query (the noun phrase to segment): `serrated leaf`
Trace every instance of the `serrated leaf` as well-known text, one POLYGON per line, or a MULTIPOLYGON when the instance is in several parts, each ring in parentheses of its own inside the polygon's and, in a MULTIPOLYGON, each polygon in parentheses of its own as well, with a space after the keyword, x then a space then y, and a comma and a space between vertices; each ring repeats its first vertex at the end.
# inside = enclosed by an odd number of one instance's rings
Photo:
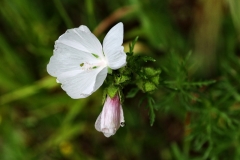
POLYGON ((125 82, 131 79, 130 76, 124 75, 120 75, 115 77, 115 82, 117 85, 125 82))
POLYGON ((141 70, 140 71, 138 75, 140 76, 137 76, 137 81, 136 83, 139 88, 140 89, 144 92, 151 92, 157 89, 158 85, 159 85, 160 75, 161 71, 160 70, 148 67, 141 70))
POLYGON ((139 79, 136 83, 139 89, 141 89, 144 93, 149 92, 151 92, 157 89, 157 86, 153 83, 152 82, 147 80, 139 79))

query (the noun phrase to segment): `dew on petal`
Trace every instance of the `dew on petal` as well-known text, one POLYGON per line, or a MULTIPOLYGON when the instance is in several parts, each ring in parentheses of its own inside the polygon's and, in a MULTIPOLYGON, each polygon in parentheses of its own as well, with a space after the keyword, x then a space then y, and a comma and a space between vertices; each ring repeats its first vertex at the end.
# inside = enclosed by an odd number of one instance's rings
POLYGON ((125 122, 121 122, 120 125, 122 127, 126 126, 125 125, 125 122))

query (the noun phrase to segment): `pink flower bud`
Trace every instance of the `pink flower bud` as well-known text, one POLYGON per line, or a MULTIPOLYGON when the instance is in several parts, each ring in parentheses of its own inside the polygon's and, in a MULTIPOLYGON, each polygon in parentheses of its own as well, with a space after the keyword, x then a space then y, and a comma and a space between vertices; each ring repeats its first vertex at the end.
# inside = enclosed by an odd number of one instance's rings
POLYGON ((115 97, 111 99, 108 95, 107 98, 103 107, 103 109, 99 116, 98 117, 95 123, 95 127, 97 131, 102 132, 107 137, 109 137, 115 134, 117 130, 121 125, 123 128, 124 124, 124 118, 122 106, 118 95, 115 95, 115 97))

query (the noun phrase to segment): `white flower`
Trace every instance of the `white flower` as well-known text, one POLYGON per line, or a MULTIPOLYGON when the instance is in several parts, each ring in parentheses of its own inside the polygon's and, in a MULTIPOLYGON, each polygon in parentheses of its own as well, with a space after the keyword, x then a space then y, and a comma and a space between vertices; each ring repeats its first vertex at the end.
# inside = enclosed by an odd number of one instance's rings
POLYGON ((102 111, 98 117, 95 123, 95 127, 97 131, 102 132, 107 137, 114 135, 121 125, 123 128, 125 120, 124 119, 123 111, 118 94, 115 97, 111 99, 108 95, 107 98, 103 107, 103 109, 102 111))
POLYGON ((90 95, 98 89, 103 83, 107 75, 108 67, 114 70, 122 67, 126 65, 126 55, 123 49, 122 42, 123 44, 123 25, 121 22, 110 29, 103 41, 103 47, 97 38, 90 31, 86 26, 82 25, 78 28, 70 29, 68 30, 62 35, 59 38, 55 43, 54 53, 50 60, 49 64, 47 66, 47 70, 49 74, 57 78, 57 82, 61 83, 62 90, 65 90, 70 97, 75 99, 80 98, 84 98, 90 95))

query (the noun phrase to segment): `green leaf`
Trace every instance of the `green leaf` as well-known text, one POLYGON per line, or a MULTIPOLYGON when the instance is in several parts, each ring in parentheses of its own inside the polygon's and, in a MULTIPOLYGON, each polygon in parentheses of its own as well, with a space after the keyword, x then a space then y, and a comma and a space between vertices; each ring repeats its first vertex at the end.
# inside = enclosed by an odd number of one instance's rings
POLYGON ((147 62, 149 61, 153 62, 157 61, 153 58, 149 56, 143 55, 137 55, 133 56, 128 56, 127 59, 127 66, 132 70, 137 73, 138 73, 141 68, 142 64, 147 62))
POLYGON ((141 56, 141 60, 145 62, 151 61, 153 62, 157 61, 155 59, 149 56, 141 56))
POLYGON ((119 96, 121 104, 123 104, 125 99, 125 97, 122 91, 123 90, 118 90, 119 92, 118 91, 119 95, 119 96))
POLYGON ((127 75, 121 75, 123 74, 116 76, 115 79, 115 84, 118 84, 116 85, 126 82, 131 79, 131 77, 127 75))
POLYGON ((135 97, 136 93, 137 94, 139 90, 139 88, 132 88, 128 93, 126 96, 126 98, 131 98, 135 97))
POLYGON ((157 87, 154 83, 150 82, 146 82, 144 85, 145 89, 144 87, 145 92, 149 92, 153 91, 157 89, 157 87))
POLYGON ((192 86, 196 86, 200 87, 205 86, 216 83, 216 80, 210 80, 206 81, 194 82, 186 82, 182 85, 192 86))
POLYGON ((108 74, 112 74, 112 69, 108 67, 108 74))
POLYGON ((105 88, 103 92, 102 102, 102 106, 104 104, 107 96, 107 88, 105 88))
POLYGON ((157 69, 154 69, 149 67, 147 68, 142 69, 139 75, 138 77, 137 75, 137 81, 136 83, 139 88, 144 92, 150 92, 156 90, 159 84, 160 76, 161 71, 157 69))
POLYGON ((134 47, 139 37, 138 36, 132 41, 133 42, 129 44, 129 51, 128 55, 130 56, 134 55, 133 54, 134 47))
POLYGON ((106 92, 107 90, 107 95, 111 96, 109 97, 112 98, 117 94, 117 93, 119 89, 117 86, 111 85, 108 87, 107 86, 106 92))
POLYGON ((147 96, 142 97, 139 101, 138 106, 139 108, 142 104, 145 98, 146 100, 147 96))
POLYGON ((151 127, 152 126, 155 120, 154 104, 155 102, 153 98, 149 96, 148 99, 149 110, 150 122, 151 127))
POLYGON ((144 72, 145 72, 147 76, 154 76, 160 73, 162 71, 154 69, 149 67, 146 68, 144 68, 144 72))
POLYGON ((180 149, 177 145, 176 143, 172 143, 171 145, 171 149, 173 153, 173 156, 178 160, 186 160, 187 159, 180 149))

